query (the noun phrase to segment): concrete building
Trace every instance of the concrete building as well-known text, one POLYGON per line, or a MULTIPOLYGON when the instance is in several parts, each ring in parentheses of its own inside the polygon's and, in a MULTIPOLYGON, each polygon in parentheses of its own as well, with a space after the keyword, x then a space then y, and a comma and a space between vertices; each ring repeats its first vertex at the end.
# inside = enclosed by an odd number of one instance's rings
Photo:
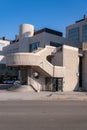
POLYGON ((73 24, 69 26, 66 27, 66 38, 71 41, 73 41, 73 42, 69 44, 72 46, 78 47, 80 51, 82 53, 82 57, 81 55, 79 60, 80 64, 79 69, 80 67, 79 75, 80 85, 82 88, 82 89, 87 91, 87 17, 85 14, 83 18, 83 19, 77 21, 73 24))
POLYGON ((17 35, 16 36, 15 40, 10 42, 10 44, 5 47, 3 47, 3 51, 2 52, 4 56, 5 58, 6 56, 6 65, 10 67, 14 67, 18 69, 19 71, 20 78, 21 84, 24 84, 36 91, 70 91, 79 90, 80 88, 84 90, 87 90, 87 68, 86 66, 87 58, 86 30, 87 18, 85 15, 83 19, 78 21, 74 24, 66 27, 66 38, 63 37, 61 32, 46 28, 37 31, 33 31, 35 30, 33 25, 28 24, 24 24, 20 25, 19 30, 19 34, 17 35))
POLYGON ((66 27, 66 38, 71 41, 73 42, 69 43, 73 46, 80 48, 84 47, 83 46, 83 43, 84 45, 87 41, 87 17, 85 14, 83 18, 83 19, 77 21, 73 24, 66 27))
POLYGON ((17 36, 16 37, 15 41, 11 41, 11 44, 5 47, 3 47, 3 53, 5 57, 6 55, 6 65, 8 66, 15 67, 19 69, 21 84, 24 84, 33 89, 36 91, 69 91, 78 90, 79 86, 79 76, 78 78, 79 70, 79 53, 78 48, 73 47, 65 45, 67 43, 67 39, 62 37, 62 33, 61 32, 46 28, 36 31, 34 31, 34 26, 29 24, 24 24, 19 26, 19 35, 17 36))

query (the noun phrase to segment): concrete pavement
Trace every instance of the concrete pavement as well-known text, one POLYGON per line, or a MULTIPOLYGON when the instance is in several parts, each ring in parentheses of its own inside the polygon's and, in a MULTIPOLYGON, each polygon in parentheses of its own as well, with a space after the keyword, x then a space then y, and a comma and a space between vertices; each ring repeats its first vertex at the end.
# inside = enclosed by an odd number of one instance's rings
POLYGON ((82 100, 87 101, 87 92, 14 92, 2 90, 0 90, 0 101, 9 100, 57 100, 55 101, 59 100, 57 101, 62 100, 77 100, 82 101, 84 101, 82 100))

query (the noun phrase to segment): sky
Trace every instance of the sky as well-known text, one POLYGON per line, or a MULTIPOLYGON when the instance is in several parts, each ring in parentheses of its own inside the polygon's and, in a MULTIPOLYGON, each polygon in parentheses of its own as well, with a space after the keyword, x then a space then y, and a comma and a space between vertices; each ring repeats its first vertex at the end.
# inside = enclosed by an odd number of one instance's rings
POLYGON ((85 14, 87 15, 87 0, 0 0, 0 37, 1 37, 5 36, 7 40, 8 39, 14 40, 15 39, 15 35, 19 33, 19 25, 25 23, 34 25, 35 29, 36 30, 37 30, 41 29, 45 27, 59 31, 63 32, 64 36, 65 36, 66 25, 67 26, 72 24, 76 21, 83 18, 84 13, 85 14))

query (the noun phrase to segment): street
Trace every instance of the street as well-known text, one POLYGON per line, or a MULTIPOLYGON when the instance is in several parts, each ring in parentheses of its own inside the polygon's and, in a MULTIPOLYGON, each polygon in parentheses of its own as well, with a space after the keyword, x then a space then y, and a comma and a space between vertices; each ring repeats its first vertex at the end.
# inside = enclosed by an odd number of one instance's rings
POLYGON ((87 128, 87 101, 0 101, 0 130, 86 130, 87 128))

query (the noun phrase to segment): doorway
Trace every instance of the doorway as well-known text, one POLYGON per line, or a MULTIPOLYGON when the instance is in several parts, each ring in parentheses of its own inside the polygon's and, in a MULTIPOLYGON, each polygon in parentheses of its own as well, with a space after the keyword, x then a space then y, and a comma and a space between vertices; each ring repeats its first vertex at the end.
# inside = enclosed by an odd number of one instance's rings
POLYGON ((56 91, 63 91, 63 78, 54 78, 53 81, 53 90, 56 91))

